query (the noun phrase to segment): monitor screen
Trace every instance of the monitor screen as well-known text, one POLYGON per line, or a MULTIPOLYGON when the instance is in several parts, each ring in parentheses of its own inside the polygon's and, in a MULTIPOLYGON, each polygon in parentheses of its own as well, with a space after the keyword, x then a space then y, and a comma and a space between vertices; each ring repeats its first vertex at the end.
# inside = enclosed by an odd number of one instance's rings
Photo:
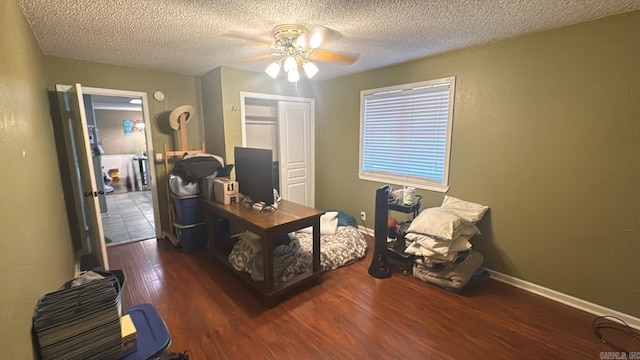
POLYGON ((241 147, 235 147, 234 152, 234 160, 236 180, 238 182, 239 192, 245 196, 250 198, 252 202, 256 203, 263 202, 265 206, 272 205, 274 200, 273 189, 273 165, 272 150, 241 147))

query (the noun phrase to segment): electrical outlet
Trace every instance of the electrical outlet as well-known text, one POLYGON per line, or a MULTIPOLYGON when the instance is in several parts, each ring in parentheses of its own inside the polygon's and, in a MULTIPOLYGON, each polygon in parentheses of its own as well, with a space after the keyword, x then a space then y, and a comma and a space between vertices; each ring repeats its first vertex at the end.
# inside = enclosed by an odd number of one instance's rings
POLYGON ((360 217, 362 221, 366 221, 366 213, 365 211, 361 211, 360 213, 360 217))

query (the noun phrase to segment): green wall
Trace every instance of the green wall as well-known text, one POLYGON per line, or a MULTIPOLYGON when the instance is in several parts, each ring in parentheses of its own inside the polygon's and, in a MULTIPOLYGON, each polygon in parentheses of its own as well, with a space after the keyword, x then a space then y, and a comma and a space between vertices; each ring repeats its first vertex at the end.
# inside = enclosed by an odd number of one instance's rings
MULTIPOLYGON (((100 143, 105 155, 137 154, 144 150, 146 145, 146 137, 144 131, 134 131, 128 134, 124 133, 122 120, 129 119, 134 121, 143 119, 143 111, 115 110, 94 109, 95 119, 95 123, 99 131, 98 140, 100 143)), ((129 169, 122 169, 122 173, 130 173, 129 169)), ((104 172, 110 170, 105 167, 104 172)), ((125 174, 120 174, 123 178, 125 174)))
POLYGON ((201 77, 201 81, 203 105, 203 117, 205 136, 205 141, 206 149, 208 153, 221 155, 223 158, 225 153, 225 140, 223 110, 223 104, 221 82, 221 66, 211 71, 201 77))
POLYGON ((207 107, 205 130, 207 134, 207 148, 224 157, 226 162, 232 163, 234 147, 242 145, 241 110, 241 101, 240 92, 249 92, 285 96, 313 98, 317 92, 315 83, 302 80, 298 82, 297 88, 282 77, 274 80, 264 73, 249 72, 230 68, 222 67, 213 70, 202 77, 202 87, 203 103, 208 104, 212 102, 218 106, 212 114, 207 107), (216 141, 214 145, 211 140, 216 141))
POLYGON ((32 357, 30 330, 34 307, 41 296, 55 290, 74 275, 74 255, 68 226, 54 138, 50 117, 42 55, 29 27, 15 1, 0 1, 0 21, 7 31, 0 31, 0 168, 0 198, 2 202, 0 213, 0 315, 0 341, 1 357, 8 359, 26 359, 32 357))
MULTIPOLYGON (((156 153, 163 153, 163 144, 167 144, 170 150, 180 150, 180 134, 169 127, 169 115, 172 110, 179 106, 188 104, 194 106, 199 113, 187 123, 189 149, 199 149, 204 140, 200 86, 200 79, 196 77, 149 70, 47 56, 44 57, 47 86, 51 87, 57 84, 66 84, 81 83, 83 87, 89 87, 144 92, 148 95, 149 110, 151 119, 146 120, 151 127, 153 147, 156 153), (162 90, 165 94, 165 99, 161 102, 156 101, 152 95, 155 90, 162 90)), ((167 229, 168 224, 165 167, 161 162, 154 165, 157 177, 157 188, 163 229, 167 229)), ((154 159, 154 155, 149 153, 150 159, 154 159)))
MULTIPOLYGON (((369 215, 367 226, 373 228, 374 190, 382 184, 358 180, 359 116, 359 95, 361 90, 452 76, 456 76, 456 87, 450 172, 449 195, 491 206, 491 210, 479 225, 484 235, 473 239, 474 248, 484 254, 487 267, 636 317, 640 316, 640 277, 636 258, 640 251, 640 65, 640 11, 546 32, 530 35, 323 82, 317 104, 317 208, 342 208, 355 216, 364 209, 369 215)), ((427 206, 439 205, 444 194, 422 191, 427 206)))

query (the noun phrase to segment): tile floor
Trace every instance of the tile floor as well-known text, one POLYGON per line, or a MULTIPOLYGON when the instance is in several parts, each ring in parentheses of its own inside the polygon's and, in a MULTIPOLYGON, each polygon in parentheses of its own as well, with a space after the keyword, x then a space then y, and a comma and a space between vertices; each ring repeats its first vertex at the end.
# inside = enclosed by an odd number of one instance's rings
POLYGON ((106 195, 108 214, 103 214, 102 221, 105 235, 111 239, 113 244, 119 244, 146 239, 155 238, 154 218, 151 191, 139 191, 135 192, 114 193, 106 195))

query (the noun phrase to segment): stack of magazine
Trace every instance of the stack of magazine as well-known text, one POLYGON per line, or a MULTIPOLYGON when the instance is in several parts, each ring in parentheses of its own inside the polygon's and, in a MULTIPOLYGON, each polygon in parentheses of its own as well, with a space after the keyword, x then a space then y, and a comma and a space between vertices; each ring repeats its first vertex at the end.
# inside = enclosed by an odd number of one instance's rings
POLYGON ((114 276, 106 276, 83 284, 49 293, 44 295, 37 304, 33 319, 32 332, 36 353, 40 359, 108 359, 117 357, 122 348, 120 321, 120 285, 114 276))

